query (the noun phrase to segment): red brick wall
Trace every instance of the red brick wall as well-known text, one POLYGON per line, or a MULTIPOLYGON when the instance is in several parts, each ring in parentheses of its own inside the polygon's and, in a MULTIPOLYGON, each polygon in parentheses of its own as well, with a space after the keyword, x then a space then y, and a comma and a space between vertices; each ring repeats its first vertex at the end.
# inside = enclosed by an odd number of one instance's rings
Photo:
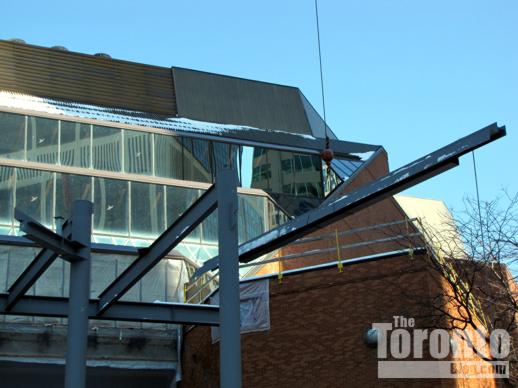
MULTIPOLYGON (((454 381, 426 380, 417 382, 413 380, 378 380, 376 350, 367 347, 363 342, 363 333, 375 322, 391 322, 395 314, 417 318, 417 325, 426 326, 428 312, 410 300, 402 300, 402 289, 413 295, 428 296, 430 292, 427 272, 420 257, 412 260, 405 256, 384 261, 348 266, 342 274, 334 267, 329 269, 303 273, 285 277, 281 285, 274 277, 270 282, 270 310, 271 328, 268 332, 242 334, 243 387, 337 387, 356 386, 360 387, 383 386, 434 386, 455 387, 454 381)), ((183 379, 181 387, 218 387, 219 352, 218 345, 211 344, 210 329, 206 327, 198 327, 186 334, 183 356, 183 379)))

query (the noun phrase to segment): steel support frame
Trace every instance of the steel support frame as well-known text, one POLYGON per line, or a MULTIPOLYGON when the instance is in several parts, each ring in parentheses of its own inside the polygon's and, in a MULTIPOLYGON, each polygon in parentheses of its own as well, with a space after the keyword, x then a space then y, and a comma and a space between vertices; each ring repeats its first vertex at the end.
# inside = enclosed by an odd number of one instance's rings
POLYGON ((73 203, 71 223, 72 227, 71 239, 81 245, 77 255, 82 259, 70 262, 70 272, 68 314, 67 349, 65 371, 65 388, 84 388, 86 384, 86 359, 88 332, 88 310, 90 295, 91 257, 91 238, 93 206, 91 202, 83 200, 78 200, 73 203))
MULTIPOLYGON (((175 324, 189 324, 219 326, 219 307, 211 305, 202 305, 179 303, 156 303, 134 302, 115 302, 103 315, 97 315, 98 299, 91 299, 88 303, 87 311, 89 319, 160 323, 175 324)), ((9 315, 34 316, 64 318, 68 317, 69 303, 68 298, 60 297, 30 296, 23 296, 11 309, 7 310, 6 306, 8 299, 8 294, 0 294, 0 314, 9 315)))
POLYGON ((37 243, 45 249, 50 250, 60 255, 65 259, 69 261, 80 260, 84 258, 77 252, 85 246, 77 240, 67 238, 52 231, 33 219, 17 208, 15 208, 15 217, 20 223, 20 230, 26 233, 27 238, 37 243))
POLYGON ((19 300, 28 287, 29 283, 36 280, 58 255, 70 261, 70 285, 67 316, 68 320, 67 343, 65 374, 65 388, 84 388, 86 384, 86 358, 88 327, 88 309, 90 293, 91 253, 91 237, 93 208, 91 202, 83 200, 76 200, 73 204, 71 221, 67 223, 64 235, 59 235, 39 223, 19 210, 15 208, 15 218, 19 220, 21 230, 26 233, 26 237, 43 246, 43 251, 36 257, 28 268, 15 283, 16 294, 9 293, 5 308, 13 310, 14 305, 13 301, 19 300))
MULTIPOLYGON (((461 156, 501 137, 506 135, 505 128, 494 123, 408 164, 392 172, 381 178, 371 182, 348 194, 285 223, 285 224, 239 246, 239 261, 248 262, 310 233, 367 207, 403 190, 441 173, 458 165, 461 156)), ((220 259, 216 257, 205 262, 203 266, 195 271, 194 277, 197 277, 208 271, 218 269, 220 259)))
POLYGON ((175 247, 208 216, 217 206, 217 201, 216 184, 213 185, 196 201, 163 233, 147 248, 142 250, 138 258, 99 295, 99 306, 98 315, 102 314, 116 301, 121 297, 162 259, 167 254, 175 247))
MULTIPOLYGON (((28 266, 9 288, 8 291, 9 293, 7 303, 5 309, 10 310, 16 303, 34 284, 50 265, 56 260, 59 255, 55 252, 47 248, 43 248, 28 266)), ((71 224, 67 223, 60 234, 65 238, 70 238, 71 224)))
MULTIPOLYGON (((242 129, 231 130, 231 129, 223 131, 219 134, 188 132, 190 131, 177 131, 178 135, 197 139, 210 140, 230 144, 283 151, 290 152, 307 154, 320 155, 321 151, 326 147, 326 140, 322 138, 317 138, 310 135, 303 135, 280 131, 258 129, 247 127, 242 127, 242 129)), ((377 151, 381 146, 346 141, 335 139, 329 139, 329 145, 333 151, 336 158, 359 161, 362 159, 357 154, 377 151)))
POLYGON ((219 171, 217 178, 218 210, 218 240, 219 254, 222 259, 220 263, 219 281, 220 329, 220 387, 241 388, 240 304, 239 268, 238 253, 238 201, 237 192, 238 180, 236 172, 229 169, 219 171))
POLYGON ((66 383, 68 387, 83 387, 85 383, 86 345, 89 318, 99 319, 216 325, 221 322, 221 370, 222 386, 239 387, 241 375, 240 362, 239 295, 238 261, 248 262, 259 256, 368 206, 386 197, 458 165, 458 157, 505 135, 505 128, 493 124, 399 169, 357 190, 291 221, 255 239, 237 247, 237 178, 231 170, 221 171, 215 184, 148 248, 142 251, 140 257, 101 294, 100 300, 89 300, 92 204, 86 201, 76 201, 74 205, 70 239, 52 232, 19 211, 16 214, 27 237, 71 261, 70 298, 53 298, 18 296, 18 302, 9 304, 9 295, 0 295, 0 313, 7 314, 51 316, 68 316, 69 322, 66 383), (188 306, 181 304, 117 302, 120 297, 216 208, 218 207, 219 238, 221 261, 214 259, 208 262, 196 275, 220 266, 220 300, 223 306, 188 306))

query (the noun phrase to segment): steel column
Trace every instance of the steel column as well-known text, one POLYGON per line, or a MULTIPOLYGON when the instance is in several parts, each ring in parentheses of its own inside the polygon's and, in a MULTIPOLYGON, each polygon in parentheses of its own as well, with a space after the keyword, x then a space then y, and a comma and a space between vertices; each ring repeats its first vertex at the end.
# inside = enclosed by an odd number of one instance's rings
POLYGON ((82 260, 75 260, 70 262, 70 287, 68 309, 68 320, 67 349, 65 375, 65 388, 83 388, 86 384, 86 357, 88 330, 88 320, 90 292, 91 248, 92 208, 92 203, 84 200, 79 200, 73 202, 72 217, 72 240, 79 242, 83 246, 78 252, 82 260))
POLYGON ((238 207, 237 189, 238 181, 236 173, 228 168, 218 172, 216 185, 218 197, 218 234, 220 265, 219 277, 220 323, 220 387, 237 388, 241 387, 241 359, 240 336, 240 310, 238 244, 237 215, 238 207))

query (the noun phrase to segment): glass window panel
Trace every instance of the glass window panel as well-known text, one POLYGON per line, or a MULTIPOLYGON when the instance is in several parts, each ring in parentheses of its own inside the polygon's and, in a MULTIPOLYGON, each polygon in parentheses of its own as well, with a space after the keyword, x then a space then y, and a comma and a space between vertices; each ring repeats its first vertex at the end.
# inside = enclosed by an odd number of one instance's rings
POLYGON ((144 132, 131 131, 127 130, 124 132, 125 142, 124 154, 125 164, 125 172, 139 174, 152 175, 152 155, 151 144, 152 134, 144 132))
POLYGON ((94 229, 99 232, 119 234, 128 234, 128 209, 129 205, 128 196, 128 182, 120 180, 99 178, 95 178, 94 195, 94 229))
POLYGON ((183 179, 182 152, 182 147, 180 143, 179 138, 171 136, 156 134, 154 134, 155 156, 155 174, 161 177, 179 179, 183 179))
POLYGON ((323 186, 321 170, 321 159, 316 155, 305 155, 273 150, 262 150, 257 148, 254 153, 252 187, 256 188, 260 188, 273 193, 294 195, 297 196, 315 198, 322 198, 323 194, 323 186))
POLYGON ((264 216, 265 212, 266 200, 264 197, 249 195, 241 195, 239 198, 239 220, 241 232, 240 233, 240 243, 247 241, 260 235, 265 232, 265 223, 264 216))
POLYGON ((224 143, 214 142, 213 145, 213 155, 215 168, 216 172, 229 165, 230 159, 230 152, 229 145, 224 143))
MULTIPOLYGON (((166 206, 167 214, 167 225, 170 225, 177 220, 179 216, 193 204, 197 200, 200 195, 200 190, 196 189, 182 188, 183 187, 166 186, 166 190, 167 202, 166 206)), ((200 228, 198 227, 186 238, 189 240, 195 240, 199 241, 200 235, 200 228)))
POLYGON ((217 171, 229 165, 232 169, 237 170, 239 169, 239 162, 237 161, 242 161, 243 151, 243 147, 217 142, 213 142, 213 163, 215 167, 215 175, 217 171))
POLYGON ((89 124, 61 121, 60 148, 60 163, 63 165, 90 168, 91 150, 91 125, 89 124))
POLYGON ((0 166, 0 224, 7 225, 12 225, 14 202, 13 204, 14 196, 13 195, 15 179, 15 171, 13 168, 0 166))
POLYGON ((28 117, 27 148, 27 160, 53 164, 58 162, 58 120, 48 119, 36 117, 28 117))
POLYGON ((98 126, 93 126, 93 138, 92 142, 93 148, 93 168, 95 169, 120 172, 122 171, 121 166, 121 159, 122 151, 121 147, 122 141, 121 129, 98 126))
POLYGON ((48 226, 53 226, 53 174, 48 172, 18 168, 16 172, 17 173, 16 182, 16 206, 25 213, 42 223, 48 226))
POLYGON ((184 180, 188 180, 208 183, 212 182, 212 175, 210 166, 209 149, 209 142, 204 140, 199 140, 187 138, 183 138, 182 143, 184 147, 183 160, 184 171, 183 178, 184 180))
POLYGON ((131 182, 131 216, 132 220, 131 231, 131 235, 148 236, 156 236, 164 231, 164 190, 163 186, 135 182, 131 182))
POLYGON ((211 254, 212 252, 205 249, 207 247, 202 245, 198 251, 196 257, 197 260, 203 262, 213 257, 211 254))
POLYGON ((56 207, 55 212, 56 216, 60 216, 66 219, 70 219, 73 201, 82 199, 92 201, 92 178, 87 176, 67 174, 57 174, 56 179, 56 207))
POLYGON ((26 157, 24 156, 25 140, 25 116, 9 113, 0 112, 0 132, 2 135, 2 142, 0 142, 0 157, 12 159, 22 160, 26 157))
POLYGON ((213 211, 202 223, 202 229, 203 233, 202 238, 202 243, 207 244, 218 244, 218 220, 217 211, 213 211))

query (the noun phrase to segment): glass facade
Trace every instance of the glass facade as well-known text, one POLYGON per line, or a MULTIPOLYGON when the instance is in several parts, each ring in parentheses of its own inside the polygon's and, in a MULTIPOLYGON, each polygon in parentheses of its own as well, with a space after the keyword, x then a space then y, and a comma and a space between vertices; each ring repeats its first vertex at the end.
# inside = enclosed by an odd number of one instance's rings
MULTIPOLYGON (((74 199, 86 199, 94 202, 94 240, 98 242, 146 246, 181 215, 202 193, 204 185, 214 182, 218 170, 226 166, 236 169, 242 183, 247 179, 252 188, 262 189, 269 194, 239 194, 239 242, 245 242, 286 221, 287 215, 273 202, 272 198, 293 216, 314 208, 343 178, 344 172, 351 173, 360 166, 351 162, 337 165, 340 171, 327 175, 319 156, 293 153, 260 148, 251 148, 246 157, 249 171, 244 171, 244 147, 171 134, 148 132, 10 113, 0 112, 0 128, 5 140, 0 147, 0 234, 17 234, 17 225, 13 218, 13 210, 16 206, 49 227, 56 228, 56 217, 69 218, 74 199), (24 162, 41 164, 37 168, 24 162)), ((192 232, 177 249, 188 258, 203 261, 217 254, 217 214, 213 213, 192 232)))
MULTIPOLYGON (((0 128, 8 139, 0 149, 0 234, 18 235, 18 225, 14 218, 14 207, 19 208, 45 225, 55 229, 60 219, 70 218, 72 202, 77 199, 86 199, 94 202, 93 241, 121 245, 147 246, 185 211, 203 192, 194 182, 212 183, 218 169, 228 164, 237 169, 242 150, 238 146, 190 138, 36 117, 0 112, 0 128), (17 160, 16 166, 2 165, 1 159, 17 160), (42 164, 39 169, 29 168, 25 161, 42 164), (179 185, 176 180, 193 181, 192 188, 186 181, 179 185), (146 182, 139 181, 138 176, 146 176, 146 182), (152 183, 154 176, 159 183, 152 183)), ((245 194, 239 193, 239 241, 245 242, 286 221, 287 217, 266 195, 245 194)), ((203 261, 217 255, 217 214, 213 213, 177 247, 177 251, 192 260, 203 261)))
MULTIPOLYGON (((183 187, 155 184, 30 169, 0 166, 0 201, 3 205, 0 209, 0 233, 5 234, 18 234, 17 222, 13 219, 15 206, 49 227, 55 228, 60 217, 66 219, 70 217, 72 202, 77 199, 86 199, 94 202, 94 216, 93 221, 94 241, 115 244, 141 246, 146 246, 182 214, 201 194, 203 190, 183 187)), ((239 194, 239 238, 241 243, 259 235, 285 221, 287 217, 265 196, 239 194), (272 213, 271 217, 265 217, 267 211, 272 213)), ((217 214, 213 213, 189 235, 178 249, 190 259, 203 261, 217 254, 217 214)))

